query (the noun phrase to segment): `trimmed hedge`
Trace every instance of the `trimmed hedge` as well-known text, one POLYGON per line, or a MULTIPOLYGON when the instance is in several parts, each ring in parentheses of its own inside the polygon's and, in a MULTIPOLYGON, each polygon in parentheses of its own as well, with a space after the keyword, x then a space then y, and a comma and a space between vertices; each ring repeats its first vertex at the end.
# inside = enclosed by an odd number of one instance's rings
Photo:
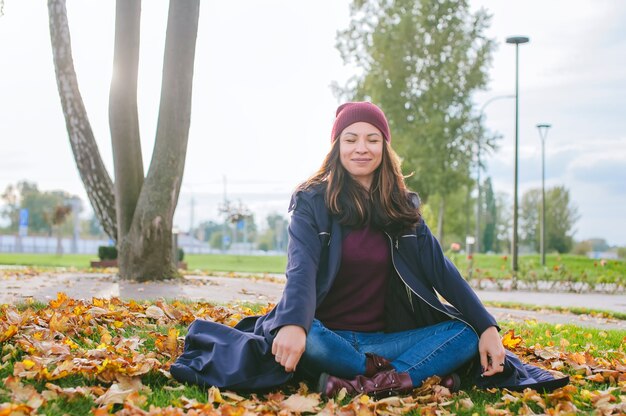
POLYGON ((117 248, 114 246, 99 246, 98 249, 98 256, 101 261, 106 260, 113 260, 117 259, 118 255, 117 248))

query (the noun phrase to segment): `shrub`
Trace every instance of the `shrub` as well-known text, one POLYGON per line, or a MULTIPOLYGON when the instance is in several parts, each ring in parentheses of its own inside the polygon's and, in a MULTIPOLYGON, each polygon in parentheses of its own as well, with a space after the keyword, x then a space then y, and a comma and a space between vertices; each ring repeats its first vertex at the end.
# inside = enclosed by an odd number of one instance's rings
POLYGON ((113 260, 117 259, 118 254, 117 252, 117 248, 114 246, 99 246, 98 249, 98 256, 101 261, 108 260, 113 260))
POLYGON ((184 257, 184 250, 182 248, 178 248, 178 260, 179 262, 183 261, 184 257))

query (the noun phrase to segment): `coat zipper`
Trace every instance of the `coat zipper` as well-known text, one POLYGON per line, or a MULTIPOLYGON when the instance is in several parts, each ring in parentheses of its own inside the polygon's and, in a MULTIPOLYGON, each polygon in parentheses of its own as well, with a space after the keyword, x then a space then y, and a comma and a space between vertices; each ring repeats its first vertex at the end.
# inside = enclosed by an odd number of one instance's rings
MULTIPOLYGON (((469 323, 462 319, 458 317, 452 315, 443 310, 441 310, 431 304, 409 286, 398 270, 395 263, 394 253, 393 246, 393 239, 388 233, 384 233, 388 236, 391 246, 391 258, 393 266, 396 272, 400 278, 407 288, 424 302, 434 309, 448 316, 453 319, 459 320, 465 323, 469 327, 480 337, 480 335, 476 331, 469 323)), ((398 249, 398 238, 396 238, 395 245, 396 249, 398 249)), ((413 308, 412 298, 410 299, 411 307, 413 308)))

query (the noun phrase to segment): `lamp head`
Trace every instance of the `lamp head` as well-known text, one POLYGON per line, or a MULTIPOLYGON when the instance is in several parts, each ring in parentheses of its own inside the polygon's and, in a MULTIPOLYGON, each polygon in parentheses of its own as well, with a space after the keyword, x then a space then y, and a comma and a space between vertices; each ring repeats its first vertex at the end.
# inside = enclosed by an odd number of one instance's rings
POLYGON ((551 127, 551 124, 543 123, 535 125, 539 131, 540 137, 543 141, 546 138, 548 129, 551 127))
POLYGON ((512 36, 506 38, 506 43, 513 44, 520 44, 527 43, 529 42, 529 38, 524 36, 512 36))

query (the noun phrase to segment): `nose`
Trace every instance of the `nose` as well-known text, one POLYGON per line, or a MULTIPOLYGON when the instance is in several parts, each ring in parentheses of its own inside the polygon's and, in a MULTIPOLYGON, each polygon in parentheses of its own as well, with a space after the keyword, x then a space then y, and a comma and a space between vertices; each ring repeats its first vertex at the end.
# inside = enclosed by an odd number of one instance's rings
POLYGON ((356 147, 356 152, 361 153, 365 153, 367 152, 367 148, 366 143, 364 139, 360 138, 361 139, 357 140, 356 147))

